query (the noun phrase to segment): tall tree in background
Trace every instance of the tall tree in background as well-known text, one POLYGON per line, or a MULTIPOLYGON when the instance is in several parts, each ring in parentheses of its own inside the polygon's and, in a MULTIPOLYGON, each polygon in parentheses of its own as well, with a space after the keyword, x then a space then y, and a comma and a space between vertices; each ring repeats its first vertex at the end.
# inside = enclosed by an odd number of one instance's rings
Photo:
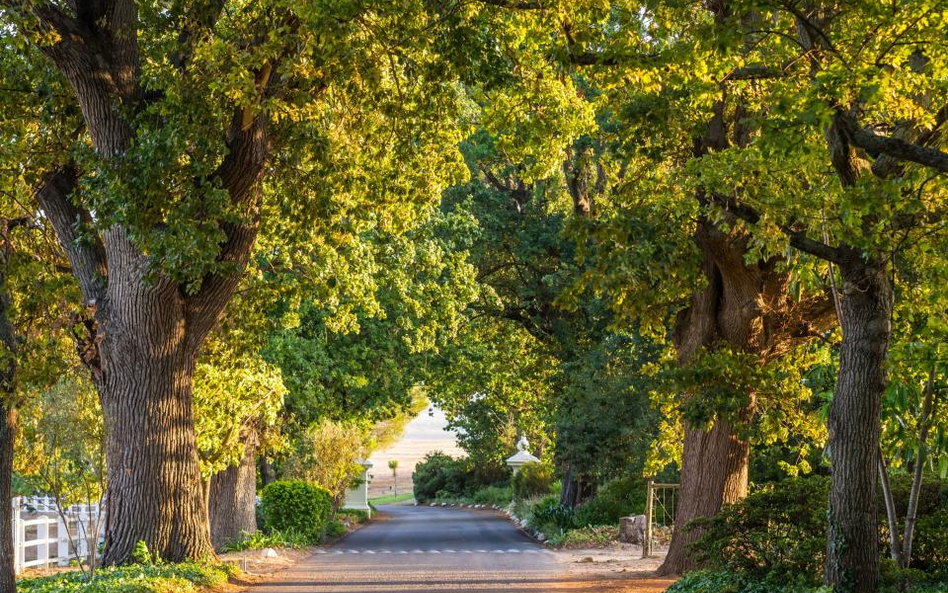
POLYGON ((39 163, 20 162, 38 182, 36 198, 67 253, 91 320, 82 353, 101 398, 108 436, 108 515, 104 559, 109 564, 127 561, 139 540, 161 558, 173 561, 212 555, 194 434, 191 387, 197 353, 225 307, 248 260, 262 216, 289 214, 323 232, 337 223, 398 226, 411 219, 411 206, 435 197, 444 180, 458 173, 452 151, 455 95, 429 41, 431 24, 420 4, 396 6, 383 2, 309 2, 292 6, 271 2, 238 7, 227 1, 163 5, 122 0, 62 4, 5 0, 2 4, 4 50, 30 56, 36 69, 65 79, 84 122, 78 129, 61 129, 66 142, 76 141, 61 158, 39 163))

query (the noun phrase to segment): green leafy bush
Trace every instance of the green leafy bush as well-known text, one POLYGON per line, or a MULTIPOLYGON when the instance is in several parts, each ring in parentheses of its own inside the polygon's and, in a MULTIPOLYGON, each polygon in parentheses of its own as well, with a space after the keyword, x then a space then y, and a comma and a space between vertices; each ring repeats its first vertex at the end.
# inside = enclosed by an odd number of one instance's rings
MULTIPOLYGON (((746 576, 724 570, 704 570, 689 573, 667 589, 665 593, 832 593, 832 588, 821 585, 803 585, 791 583, 767 583, 746 578, 746 576)), ((907 589, 903 589, 900 581, 900 585, 885 585, 880 588, 880 593, 945 593, 948 589, 948 582, 920 582, 911 584, 907 589)))
POLYGON ((300 480, 284 480, 271 483, 262 491, 261 504, 267 530, 298 533, 310 543, 315 543, 322 537, 332 511, 332 498, 329 492, 316 484, 300 480))
POLYGON ((455 459, 439 451, 427 454, 423 461, 418 463, 412 476, 414 485, 414 497, 420 503, 426 502, 436 498, 461 498, 469 492, 473 479, 469 467, 469 461, 463 458, 455 459))
POLYGON ((533 507, 529 522, 538 529, 548 535, 556 535, 574 527, 574 509, 567 507, 561 505, 557 497, 550 496, 542 499, 533 507))
MULTIPOLYGON (((707 530, 690 551, 710 570, 695 576, 691 575, 669 591, 695 592, 713 591, 744 593, 815 590, 820 584, 825 555, 826 510, 829 488, 829 479, 815 476, 806 478, 791 478, 767 486, 735 504, 726 506, 713 518, 694 522, 691 526, 702 526, 707 530)), ((899 570, 889 559, 883 558, 883 583, 896 588, 908 582, 914 590, 927 591, 934 587, 922 583, 944 579, 948 573, 948 497, 945 485, 937 480, 926 480, 921 493, 911 569, 899 570)), ((910 486, 910 477, 895 475, 892 480, 892 488, 899 518, 903 519, 910 486)), ((884 503, 880 502, 880 553, 885 554, 888 549, 884 503)))
POLYGON ((325 532, 325 537, 329 538, 333 538, 338 537, 344 534, 348 531, 347 527, 339 521, 333 520, 328 523, 325 532))
POLYGON ((747 580, 775 584, 818 585, 824 561, 826 520, 826 505, 829 489, 829 480, 820 476, 801 479, 790 479, 753 493, 743 500, 724 507, 715 517, 692 523, 706 527, 706 531, 691 550, 699 561, 706 562, 709 568, 722 570, 741 576, 747 580))
POLYGON ((736 576, 732 573, 726 572, 705 570, 688 573, 666 590, 666 593, 741 593, 741 586, 736 576))
POLYGON ((369 515, 367 511, 360 509, 343 509, 337 513, 337 519, 346 520, 352 524, 360 524, 368 521, 369 515))
POLYGON ((948 505, 931 513, 918 518, 915 529, 916 533, 913 541, 912 566, 920 569, 931 575, 948 578, 948 505))
POLYGON ((514 498, 525 499, 549 493, 553 490, 554 474, 553 465, 546 463, 525 463, 510 480, 514 498))
POLYGON ((577 526, 617 525, 621 517, 643 513, 645 504, 646 484, 641 478, 618 478, 599 487, 596 497, 578 507, 575 514, 575 521, 577 526))
POLYGON ((228 565, 188 562, 177 564, 142 564, 104 568, 97 571, 95 580, 90 583, 87 579, 87 575, 81 571, 64 572, 42 577, 20 579, 17 585, 18 593, 194 593, 205 588, 223 586, 236 571, 228 565))
POLYGON ((497 486, 487 486, 474 492, 471 497, 471 503, 476 504, 506 506, 510 504, 513 495, 511 487, 497 486))
POLYGON ((226 544, 222 548, 222 552, 233 552, 247 550, 258 550, 268 548, 299 548, 306 547, 310 542, 301 534, 292 530, 278 531, 275 530, 268 533, 260 531, 250 534, 245 533, 240 540, 226 544))

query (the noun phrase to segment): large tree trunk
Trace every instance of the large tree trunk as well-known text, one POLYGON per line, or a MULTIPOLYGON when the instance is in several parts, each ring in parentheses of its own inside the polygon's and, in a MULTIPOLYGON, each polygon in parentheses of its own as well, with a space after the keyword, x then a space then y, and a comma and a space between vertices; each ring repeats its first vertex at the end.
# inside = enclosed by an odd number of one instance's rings
POLYGON ((853 253, 851 261, 840 266, 843 283, 841 306, 843 339, 840 354, 840 368, 829 418, 829 453, 832 469, 832 484, 829 506, 826 582, 840 593, 875 593, 879 586, 878 517, 877 502, 879 441, 881 426, 881 402, 886 383, 885 365, 891 329, 892 291, 883 266, 865 262, 859 253, 853 253))
POLYGON ((16 411, 12 407, 0 406, 0 593, 14 593, 16 589, 14 563, 15 552, 13 538, 13 526, 11 509, 14 444, 16 428, 16 411))
POLYGON ((196 446, 192 408, 192 382, 197 352, 204 336, 188 331, 193 320, 175 283, 163 279, 147 284, 142 274, 148 269, 143 260, 136 266, 137 251, 126 242, 118 238, 108 244, 110 264, 123 257, 129 260, 112 268, 107 298, 97 311, 102 339, 97 349, 101 359, 90 364, 98 388, 106 427, 107 481, 107 524, 103 564, 128 563, 138 541, 144 542, 151 552, 170 562, 213 556, 196 446))
MULTIPOLYGON (((787 274, 780 270, 776 259, 747 264, 747 235, 738 228, 726 232, 706 220, 701 222, 694 237, 704 256, 703 273, 708 283, 707 287, 693 296, 690 307, 680 313, 675 325, 675 340, 679 365, 688 366, 701 351, 724 342, 736 350, 757 355, 761 365, 782 356, 794 345, 810 339, 831 325, 834 315, 831 301, 823 295, 804 296, 797 300, 791 298, 787 289, 787 274)), ((756 406, 755 393, 748 393, 741 409, 735 411, 731 417, 716 417, 710 430, 686 425, 681 469, 680 488, 673 535, 668 554, 659 569, 660 574, 681 574, 696 567, 688 547, 700 537, 702 531, 685 529, 692 520, 713 516, 725 504, 738 501, 747 494, 750 454, 750 444, 735 433, 735 422, 751 422, 756 406)), ((688 397, 701 397, 700 392, 688 397)))
POLYGON ((13 301, 7 282, 8 265, 12 252, 12 247, 9 241, 10 226, 7 220, 4 234, 5 244, 0 252, 0 347, 2 347, 2 366, 0 366, 0 593, 14 593, 16 589, 15 576, 15 555, 11 504, 14 449, 17 426, 16 391, 17 353, 18 341, 16 332, 11 319, 11 312, 13 301))
POLYGON ((246 436, 244 453, 238 465, 233 465, 213 476, 210 481, 208 502, 211 530, 211 540, 217 550, 226 544, 240 540, 245 534, 256 533, 256 456, 258 448, 255 432, 246 436))
MULTIPOLYGON (((200 192, 212 187, 227 191, 229 202, 227 218, 202 220, 202 224, 216 224, 221 233, 215 265, 194 282, 176 283, 165 274, 176 264, 143 249, 133 239, 168 222, 154 219, 152 229, 127 228, 117 221, 99 234, 89 205, 75 189, 84 173, 80 163, 69 163, 48 173, 36 197, 68 257, 90 314, 79 350, 99 392, 106 429, 108 470, 105 564, 126 563, 140 540, 163 559, 174 561, 212 556, 207 509, 201 485, 192 414, 191 389, 196 356, 208 332, 217 322, 247 262, 259 225, 260 183, 269 149, 266 131, 269 115, 246 102, 222 107, 231 111, 230 123, 221 132, 227 151, 212 173, 202 173, 191 181, 200 192)), ((110 175, 122 175, 127 162, 122 159, 135 136, 153 132, 140 117, 152 100, 141 82, 138 4, 129 0, 83 3, 72 17, 50 2, 32 11, 47 42, 39 45, 71 86, 97 156, 118 165, 110 175)), ((186 27, 179 38, 180 49, 171 57, 176 68, 185 68, 197 36, 186 27)), ((269 61, 252 72, 259 100, 267 96, 276 64, 269 61)), ((135 198, 126 200, 129 220, 150 219, 181 196, 169 195, 165 201, 144 214, 135 198)), ((222 2, 201 19, 202 28, 212 28, 224 7, 222 2)), ((135 187, 142 179, 109 179, 115 187, 135 187)), ((181 155, 161 154, 171 160, 181 155)))
POLYGON ((688 548, 702 535, 700 530, 687 530, 686 526, 695 519, 713 516, 725 504, 737 501, 747 495, 750 444, 735 435, 730 423, 718 421, 710 431, 692 428, 685 428, 685 435, 678 507, 675 516, 674 536, 665 559, 658 574, 680 574, 695 568, 695 563, 688 548))

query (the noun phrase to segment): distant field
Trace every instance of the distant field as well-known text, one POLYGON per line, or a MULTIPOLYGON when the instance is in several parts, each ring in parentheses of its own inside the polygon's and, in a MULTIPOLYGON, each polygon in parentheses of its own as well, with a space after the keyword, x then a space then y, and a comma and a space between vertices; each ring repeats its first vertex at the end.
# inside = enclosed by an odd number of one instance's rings
POLYGON ((388 461, 395 458, 398 462, 398 495, 411 493, 412 485, 411 475, 417 462, 423 459, 427 453, 438 450, 453 456, 460 456, 465 454, 457 445, 453 433, 444 430, 446 420, 442 411, 433 408, 434 412, 431 416, 428 410, 424 411, 407 425, 402 439, 388 448, 374 453, 369 459, 374 465, 371 471, 372 479, 369 485, 369 497, 374 498, 393 495, 395 482, 388 466, 388 461))

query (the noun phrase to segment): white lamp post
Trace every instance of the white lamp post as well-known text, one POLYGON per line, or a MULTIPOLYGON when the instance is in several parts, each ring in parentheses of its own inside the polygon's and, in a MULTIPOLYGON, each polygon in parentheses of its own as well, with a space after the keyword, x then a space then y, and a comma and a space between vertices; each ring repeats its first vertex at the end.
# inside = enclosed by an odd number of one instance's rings
POLYGON ((526 450, 529 446, 529 442, 525 436, 522 436, 517 443, 518 452, 506 460, 506 464, 512 468, 514 474, 516 474, 522 466, 528 463, 535 463, 540 461, 538 458, 531 454, 526 450))

